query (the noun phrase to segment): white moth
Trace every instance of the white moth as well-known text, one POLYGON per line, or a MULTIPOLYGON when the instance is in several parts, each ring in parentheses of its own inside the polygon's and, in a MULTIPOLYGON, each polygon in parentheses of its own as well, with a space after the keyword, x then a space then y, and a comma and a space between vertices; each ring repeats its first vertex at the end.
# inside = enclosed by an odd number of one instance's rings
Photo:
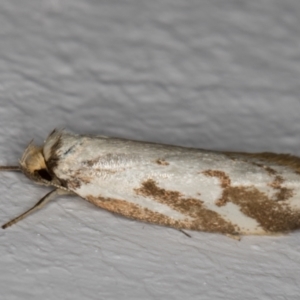
POLYGON ((247 235, 267 235, 287 232, 300 228, 300 158, 286 154, 217 152, 174 146, 98 136, 77 135, 62 131, 54 130, 48 137, 43 146, 39 147, 30 143, 23 154, 18 167, 1 167, 1 170, 20 170, 28 177, 37 183, 56 188, 42 198, 36 205, 18 217, 3 225, 2 229, 10 226, 42 206, 58 194, 75 194, 108 211, 141 221, 177 228, 220 233, 232 236, 247 235))

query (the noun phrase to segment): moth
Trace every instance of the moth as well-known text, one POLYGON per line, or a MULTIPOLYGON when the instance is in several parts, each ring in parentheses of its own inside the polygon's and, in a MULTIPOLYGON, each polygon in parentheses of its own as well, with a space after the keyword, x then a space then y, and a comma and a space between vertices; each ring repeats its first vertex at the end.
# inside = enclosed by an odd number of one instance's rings
POLYGON ((288 232, 300 228, 300 158, 288 154, 258 153, 218 152, 101 136, 78 135, 62 130, 54 130, 41 147, 30 143, 22 156, 18 166, 1 167, 2 170, 22 171, 28 178, 37 183, 54 188, 30 209, 1 227, 6 228, 21 220, 31 213, 44 206, 48 201, 61 194, 75 194, 103 209, 132 219, 175 228, 181 230, 186 229, 225 234, 230 236, 251 235, 269 235, 288 232))

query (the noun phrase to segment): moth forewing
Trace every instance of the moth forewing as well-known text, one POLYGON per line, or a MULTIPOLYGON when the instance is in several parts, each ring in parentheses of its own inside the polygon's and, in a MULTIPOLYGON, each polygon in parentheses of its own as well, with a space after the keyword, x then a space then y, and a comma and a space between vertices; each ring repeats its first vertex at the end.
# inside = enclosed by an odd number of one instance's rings
POLYGON ((55 187, 55 189, 40 200, 34 207, 17 218, 3 226, 8 227, 42 206, 57 194, 66 193, 74 193, 101 208, 137 220, 176 228, 180 230, 186 229, 220 233, 232 236, 255 234, 266 235, 289 232, 300 227, 300 184, 300 161, 299 157, 283 154, 261 153, 238 153, 218 152, 98 136, 85 136, 54 130, 48 137, 41 148, 30 144, 25 151, 20 161, 20 167, 2 167, 2 170, 21 170, 24 174, 37 183, 55 187))

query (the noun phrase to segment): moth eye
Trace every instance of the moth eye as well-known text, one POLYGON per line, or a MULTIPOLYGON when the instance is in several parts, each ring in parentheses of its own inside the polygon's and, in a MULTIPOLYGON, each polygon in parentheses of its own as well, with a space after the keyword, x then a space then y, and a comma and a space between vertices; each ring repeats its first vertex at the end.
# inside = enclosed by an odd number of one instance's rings
POLYGON ((50 175, 46 169, 41 169, 36 171, 42 179, 46 180, 47 181, 51 181, 52 179, 51 175, 50 175))

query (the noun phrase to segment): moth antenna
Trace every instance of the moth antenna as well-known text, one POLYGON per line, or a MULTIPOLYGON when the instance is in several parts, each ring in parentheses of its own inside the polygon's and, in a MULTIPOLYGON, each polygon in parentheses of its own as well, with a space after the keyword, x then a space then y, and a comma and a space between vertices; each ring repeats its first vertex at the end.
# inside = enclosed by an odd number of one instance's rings
POLYGON ((0 171, 21 171, 21 168, 18 166, 0 166, 0 171))
POLYGON ((59 194, 58 190, 56 189, 54 190, 53 190, 47 194, 42 198, 31 208, 17 217, 6 223, 1 227, 4 229, 5 229, 10 226, 11 226, 19 221, 23 219, 33 212, 43 207, 43 206, 57 195, 59 194))

